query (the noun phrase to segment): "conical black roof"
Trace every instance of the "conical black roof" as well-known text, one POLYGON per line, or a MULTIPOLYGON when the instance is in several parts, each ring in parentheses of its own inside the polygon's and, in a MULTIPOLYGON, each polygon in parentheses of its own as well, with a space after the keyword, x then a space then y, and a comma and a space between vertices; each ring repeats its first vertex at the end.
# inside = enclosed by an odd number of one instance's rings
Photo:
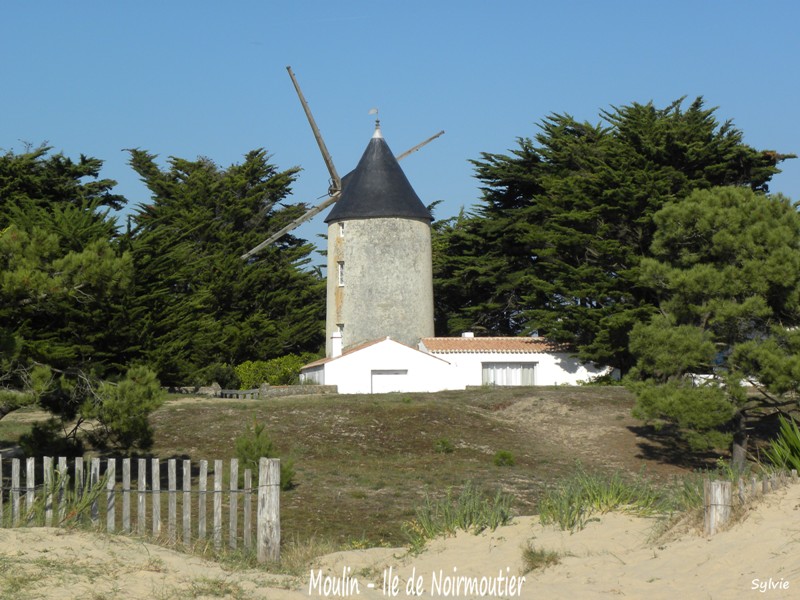
POLYGON ((355 170, 345 176, 342 180, 342 194, 325 220, 326 223, 346 220, 395 217, 428 221, 433 221, 430 213, 416 194, 381 134, 378 128, 369 143, 355 170))

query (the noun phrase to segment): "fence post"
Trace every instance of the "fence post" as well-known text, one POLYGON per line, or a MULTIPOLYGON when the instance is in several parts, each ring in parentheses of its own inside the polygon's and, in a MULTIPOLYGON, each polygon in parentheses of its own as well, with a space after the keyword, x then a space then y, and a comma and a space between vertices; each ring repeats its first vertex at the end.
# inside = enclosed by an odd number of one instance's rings
POLYGON ((58 493, 59 497, 59 522, 63 522, 66 517, 66 502, 67 486, 68 472, 67 457, 58 457, 59 487, 58 493))
POLYGON ((20 459, 16 458, 12 458, 12 483, 11 494, 12 516, 12 526, 16 526, 20 519, 20 459))
POLYGON ((110 457, 107 462, 106 477, 107 477, 106 490, 106 528, 108 532, 114 532, 116 528, 116 505, 115 498, 116 476, 116 459, 110 457))
POLYGON ((176 499, 177 487, 176 459, 168 459, 168 542, 173 545, 176 541, 176 529, 177 503, 176 499))
POLYGON ((257 533, 257 558, 259 562, 278 562, 280 558, 280 507, 279 503, 280 481, 280 459, 273 459, 261 458, 259 462, 257 533))
POLYGON ((130 513, 131 468, 131 458, 124 458, 122 462, 122 531, 127 534, 131 532, 130 513))
POLYGON ((81 500, 83 493, 83 487, 84 465, 82 457, 76 457, 74 461, 75 480, 74 485, 74 493, 76 501, 81 500))
POLYGON ((28 457, 26 460, 26 511, 28 514, 28 521, 33 517, 31 513, 33 506, 35 494, 35 457, 28 457))
POLYGON ((235 458, 230 460, 230 490, 229 513, 229 545, 231 549, 236 549, 237 545, 238 517, 238 459, 235 458))
POLYGON ((223 460, 214 460, 214 486, 213 509, 213 539, 215 549, 220 550, 222 542, 222 490, 223 460))
POLYGON ((191 542, 191 461, 186 459, 183 462, 183 543, 188 548, 191 542))
POLYGON ((139 535, 144 535, 146 531, 146 473, 146 459, 140 458, 138 461, 137 484, 138 491, 137 506, 137 530, 139 535))
POLYGON ((151 461, 151 472, 152 512, 152 532, 155 537, 159 537, 161 530, 161 513, 160 490, 160 474, 159 459, 153 458, 151 461))
POLYGON ((198 535, 199 539, 204 540, 206 537, 206 503, 207 481, 207 474, 208 464, 206 460, 201 460, 199 464, 200 470, 199 475, 198 515, 198 535))
POLYGON ((243 544, 245 548, 249 550, 252 546, 252 473, 251 469, 245 469, 244 474, 244 491, 243 510, 244 514, 243 531, 243 544))
MULTIPOLYGON (((52 524, 53 514, 53 458, 46 455, 43 459, 43 476, 45 499, 45 526, 49 528, 52 524)), ((2 490, 0 490, 0 495, 2 495, 2 490)), ((0 475, 2 472, 0 469, 0 475)))
POLYGON ((100 476, 100 458, 92 458, 90 465, 90 476, 88 489, 94 496, 91 506, 91 519, 94 526, 99 522, 99 512, 98 499, 99 495, 96 492, 95 487, 98 485, 100 476))
POLYGON ((714 481, 704 480, 704 502, 705 506, 704 517, 705 533, 710 536, 715 534, 718 528, 726 523, 730 517, 732 500, 732 486, 730 481, 714 481))

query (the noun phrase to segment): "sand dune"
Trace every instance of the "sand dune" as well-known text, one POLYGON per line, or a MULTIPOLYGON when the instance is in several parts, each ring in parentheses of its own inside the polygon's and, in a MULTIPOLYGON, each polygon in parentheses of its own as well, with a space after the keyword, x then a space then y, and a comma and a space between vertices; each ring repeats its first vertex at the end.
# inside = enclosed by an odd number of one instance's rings
POLYGON ((644 598, 648 600, 677 599, 800 598, 800 485, 795 485, 754 502, 737 522, 710 539, 691 527, 653 541, 654 521, 620 514, 603 515, 575 535, 540 525, 535 517, 517 517, 511 525, 476 536, 468 533, 433 541, 422 554, 411 556, 402 548, 348 551, 325 556, 309 568, 309 576, 298 578, 252 570, 232 571, 218 564, 125 537, 43 528, 0 530, 0 598, 84 599, 263 598, 285 599, 342 595, 355 598, 474 597, 483 589, 494 597, 541 599, 644 598), (522 551, 528 545, 560 553, 560 564, 522 575, 522 551))

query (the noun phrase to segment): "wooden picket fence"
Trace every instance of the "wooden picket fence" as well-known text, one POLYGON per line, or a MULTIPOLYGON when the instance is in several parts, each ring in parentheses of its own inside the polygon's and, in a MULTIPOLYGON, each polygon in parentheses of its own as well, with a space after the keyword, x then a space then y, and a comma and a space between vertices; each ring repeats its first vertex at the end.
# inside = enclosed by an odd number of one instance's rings
POLYGON ((213 488, 209 488, 209 461, 202 460, 194 464, 189 460, 129 459, 75 458, 70 468, 67 458, 42 457, 38 466, 35 458, 4 459, 0 453, 0 526, 52 526, 78 518, 88 518, 92 524, 109 532, 152 536, 169 544, 190 547, 197 541, 212 543, 217 550, 222 548, 225 528, 229 547, 236 550, 241 540, 244 550, 252 550, 254 537, 258 562, 278 562, 280 555, 280 516, 279 511, 280 463, 278 459, 260 458, 256 487, 250 468, 243 471, 243 486, 239 487, 239 464, 237 458, 229 462, 227 490, 223 490, 224 478, 224 460, 213 460, 213 488), (227 508, 227 528, 223 523, 223 505, 227 508), (181 462, 181 486, 178 485, 178 462, 181 462), (256 502, 255 528, 252 518, 254 498, 256 502), (166 527, 161 513, 166 505, 166 527), (89 514, 74 514, 77 509, 89 514), (131 468, 136 465, 135 479, 131 468), (212 517, 208 521, 209 504, 212 517), (22 469, 26 472, 23 485, 22 469))
POLYGON ((754 475, 747 480, 740 478, 734 482, 722 480, 704 480, 704 530, 707 536, 714 535, 731 517, 735 505, 742 506, 759 497, 778 490, 791 484, 796 484, 800 481, 797 469, 792 469, 790 473, 782 472, 777 472, 766 475, 760 480, 754 475))

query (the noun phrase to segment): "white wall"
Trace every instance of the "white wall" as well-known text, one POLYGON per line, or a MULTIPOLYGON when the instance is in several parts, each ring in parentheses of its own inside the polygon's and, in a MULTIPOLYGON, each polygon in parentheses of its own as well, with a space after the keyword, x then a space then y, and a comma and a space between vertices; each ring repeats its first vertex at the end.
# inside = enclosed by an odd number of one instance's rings
POLYGON ((397 391, 410 392, 430 392, 454 389, 452 377, 454 372, 447 361, 422 352, 391 340, 384 340, 359 350, 324 363, 324 384, 329 385, 337 385, 339 393, 345 394, 362 393, 373 393, 373 372, 377 372, 376 377, 385 377, 378 384, 385 390, 388 384, 397 391))
POLYGON ((495 363, 502 362, 518 363, 523 362, 531 362, 536 363, 534 378, 534 384, 539 386, 556 385, 576 385, 608 372, 608 368, 596 368, 590 364, 584 364, 564 353, 539 353, 533 354, 511 353, 441 353, 440 357, 449 361, 454 367, 454 380, 459 382, 461 386, 451 389, 462 389, 466 386, 482 386, 482 363, 487 362, 495 363))
POLYGON ((596 368, 589 364, 584 364, 564 353, 541 353, 533 354, 511 353, 442 353, 439 357, 409 347, 392 340, 386 339, 303 371, 300 379, 306 382, 338 386, 338 393, 347 394, 361 393, 366 394, 390 391, 413 392, 431 392, 464 389, 468 386, 482 386, 482 362, 510 363, 535 362, 534 385, 576 385, 609 372, 609 368, 596 368))

